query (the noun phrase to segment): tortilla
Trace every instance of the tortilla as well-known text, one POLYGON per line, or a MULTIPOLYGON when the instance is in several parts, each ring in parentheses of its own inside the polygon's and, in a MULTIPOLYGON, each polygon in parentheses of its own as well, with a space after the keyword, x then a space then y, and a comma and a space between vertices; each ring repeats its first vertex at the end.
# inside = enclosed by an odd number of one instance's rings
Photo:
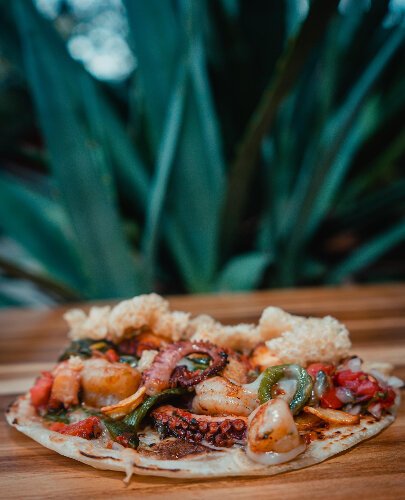
MULTIPOLYGON (((56 432, 48 428, 31 403, 30 393, 26 393, 9 406, 6 416, 8 423, 43 446, 60 454, 99 469, 105 469, 125 472, 127 481, 134 474, 170 477, 175 478, 205 478, 235 476, 268 476, 299 469, 321 462, 377 434, 390 425, 395 419, 395 408, 399 404, 398 397, 394 406, 378 420, 369 414, 362 416, 358 425, 322 426, 311 430, 315 437, 307 445, 305 451, 290 461, 276 465, 264 465, 254 461, 246 454, 245 447, 239 443, 227 448, 218 448, 204 442, 194 443, 182 440, 177 437, 160 437, 156 430, 149 426, 140 433, 140 443, 137 449, 127 448, 116 443, 108 448, 102 438, 89 440, 56 432)), ((203 317, 202 323, 211 324, 212 328, 201 330, 197 328, 190 329, 190 324, 198 325, 198 321, 187 319, 181 329, 176 328, 176 338, 193 338, 193 335, 206 336, 214 335, 217 342, 220 338, 226 343, 228 338, 233 345, 236 337, 240 347, 243 343, 243 336, 250 336, 246 343, 251 347, 252 326, 226 327, 203 317), (221 328, 225 329, 222 338, 218 333, 221 328)), ((277 338, 272 325, 271 339, 282 339, 282 333, 288 332, 288 341, 291 346, 291 334, 298 323, 300 329, 303 322, 295 316, 291 327, 286 327, 284 323, 282 332, 277 338)), ((341 337, 342 329, 340 324, 336 325, 328 320, 339 336, 340 349, 344 348, 345 339, 341 337)), ((263 320, 253 333, 257 340, 263 340, 263 320)), ((313 317, 310 330, 312 336, 318 325, 313 317)), ((87 318, 83 318, 86 323, 86 338, 92 327, 87 318)), ((333 359, 341 355, 341 351, 327 354, 333 359)), ((328 347, 333 340, 332 334, 327 340, 328 347)), ((287 354, 290 358, 295 351, 290 349, 287 354)), ((103 313, 104 320, 108 322, 108 314, 103 313)), ((108 339, 108 326, 103 337, 108 339)), ((166 317, 165 321, 170 325, 171 318, 166 317)), ((165 309, 164 315, 171 314, 165 309)), ((115 340, 118 330, 114 331, 115 340)), ((97 341, 101 337, 97 333, 97 341)))
MULTIPOLYGON (((378 421, 371 416, 363 417, 359 425, 335 427, 327 429, 319 429, 317 439, 308 445, 306 451, 290 462, 278 465, 264 466, 250 460, 242 448, 236 448, 215 450, 204 447, 197 451, 177 459, 154 458, 153 454, 127 449, 120 450, 106 449, 92 441, 87 441, 82 438, 62 435, 44 428, 41 421, 33 412, 28 396, 26 395, 16 400, 10 407, 7 413, 7 421, 21 432, 46 447, 62 455, 84 463, 95 468, 126 472, 128 480, 132 474, 159 476, 175 478, 204 478, 234 476, 268 476, 299 469, 316 464, 352 447, 364 440, 371 438, 390 425, 395 419, 394 415, 385 415, 378 421)), ((168 438, 167 442, 179 441, 175 438, 168 438)))

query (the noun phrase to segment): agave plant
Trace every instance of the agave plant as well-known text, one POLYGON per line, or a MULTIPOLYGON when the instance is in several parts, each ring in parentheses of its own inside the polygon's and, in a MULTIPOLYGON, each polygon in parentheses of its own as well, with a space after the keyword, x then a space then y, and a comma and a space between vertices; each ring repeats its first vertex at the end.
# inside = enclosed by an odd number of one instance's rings
MULTIPOLYGON (((135 70, 119 85, 99 81, 69 54, 63 34, 28 0, 2 2, 1 54, 5 77, 0 76, 0 121, 6 132, 0 144, 3 171, 0 175, 0 226, 5 244, 0 245, 0 267, 9 275, 36 283, 47 293, 62 299, 123 297, 156 289, 165 292, 206 292, 321 283, 335 283, 355 279, 404 277, 403 266, 381 272, 372 263, 395 262, 405 238, 405 183, 400 167, 404 159, 405 70, 403 66, 405 30, 401 13, 392 10, 388 1, 312 0, 306 13, 300 0, 255 2, 219 0, 128 0, 124 2, 129 29, 129 43, 137 62, 135 70)), ((6 304, 14 301, 0 285, 0 297, 6 304)))

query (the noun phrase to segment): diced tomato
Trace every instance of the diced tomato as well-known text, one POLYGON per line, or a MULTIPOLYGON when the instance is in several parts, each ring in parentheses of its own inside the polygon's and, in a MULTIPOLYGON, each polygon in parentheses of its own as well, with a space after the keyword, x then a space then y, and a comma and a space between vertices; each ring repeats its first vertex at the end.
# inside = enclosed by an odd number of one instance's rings
POLYGON ((56 422, 50 425, 49 429, 65 435, 75 436, 80 437, 86 439, 92 439, 98 437, 101 433, 100 421, 98 417, 93 416, 86 419, 73 424, 67 424, 56 422))
POLYGON ((356 393, 356 395, 361 396, 367 396, 368 398, 372 398, 379 390, 379 385, 377 382, 367 379, 365 380, 361 380, 358 386, 356 393))
POLYGON ((119 443, 120 444, 125 447, 129 447, 129 437, 125 435, 118 435, 117 437, 116 435, 115 441, 119 443))
POLYGON ((387 408, 391 407, 394 403, 395 401, 396 395, 395 391, 391 388, 388 388, 383 397, 379 398, 378 397, 378 402, 381 404, 382 408, 387 408))
POLYGON ((50 397, 53 383, 53 377, 50 372, 42 372, 42 376, 37 379, 34 385, 30 390, 31 401, 34 407, 38 409, 47 405, 50 397))
POLYGON ((306 369, 306 370, 311 376, 311 377, 315 379, 318 372, 321 371, 325 372, 328 376, 332 374, 334 370, 334 366, 332 364, 326 363, 311 363, 306 369))
POLYGON ((394 403, 396 394, 392 388, 385 389, 380 386, 378 382, 374 377, 363 372, 353 372, 350 370, 342 370, 335 375, 335 383, 350 390, 358 400, 364 402, 372 400, 376 403, 380 403, 382 408, 390 408, 394 403))
POLYGON ((359 379, 360 375, 364 375, 363 372, 353 372, 350 370, 343 370, 336 373, 335 378, 336 383, 341 386, 347 387, 347 384, 351 382, 357 382, 359 379))
POLYGON ((372 377, 363 372, 353 372, 350 370, 344 370, 337 373, 335 377, 335 380, 338 385, 346 388, 353 392, 354 395, 358 397, 364 397, 364 400, 371 399, 380 389, 378 382, 372 377))
POLYGON ((105 355, 108 361, 113 362, 118 362, 119 360, 119 356, 115 350, 113 349, 108 349, 105 353, 105 355))
POLYGON ((342 401, 336 396, 336 390, 335 388, 331 388, 323 394, 320 399, 322 408, 325 408, 340 409, 343 405, 342 401))

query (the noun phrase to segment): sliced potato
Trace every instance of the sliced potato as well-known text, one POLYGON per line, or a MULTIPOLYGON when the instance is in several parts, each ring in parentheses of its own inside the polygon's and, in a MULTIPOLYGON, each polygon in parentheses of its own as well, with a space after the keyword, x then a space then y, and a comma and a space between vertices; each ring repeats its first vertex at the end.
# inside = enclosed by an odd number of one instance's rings
POLYGON ((131 412, 136 408, 144 401, 146 388, 142 386, 132 395, 124 399, 113 405, 107 406, 101 408, 101 412, 113 419, 121 418, 125 416, 131 412))
POLYGON ((303 409, 304 412, 314 415, 325 421, 333 424, 346 425, 352 425, 360 423, 360 416, 351 414, 340 410, 320 408, 316 408, 305 406, 303 409))

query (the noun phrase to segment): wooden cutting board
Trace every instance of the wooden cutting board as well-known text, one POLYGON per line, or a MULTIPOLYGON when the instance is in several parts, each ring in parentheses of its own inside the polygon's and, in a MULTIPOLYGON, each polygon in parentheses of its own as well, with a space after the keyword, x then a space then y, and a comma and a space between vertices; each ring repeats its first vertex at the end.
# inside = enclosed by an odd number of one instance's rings
MULTIPOLYGON (((6 425, 3 417, 0 422, 0 499, 33 498, 86 498, 90 499, 116 497, 173 499, 230 498, 234 499, 251 498, 258 499, 349 498, 396 499, 405 498, 405 404, 403 403, 396 422, 378 436, 321 464, 306 469, 268 478, 239 478, 198 481, 134 476, 129 486, 125 486, 120 473, 96 470, 47 450, 6 425)), ((330 314, 345 322, 351 332, 355 352, 365 359, 387 361, 395 364, 395 374, 405 380, 405 285, 288 290, 233 295, 172 297, 171 306, 194 313, 207 313, 224 322, 256 321, 265 305, 277 305, 293 313, 320 316, 330 314)), ((40 369, 45 369, 57 357, 65 343, 66 328, 62 319, 63 307, 48 311, 17 309, 0 312, 0 404, 3 412, 18 392, 23 390, 29 385, 40 369)))

